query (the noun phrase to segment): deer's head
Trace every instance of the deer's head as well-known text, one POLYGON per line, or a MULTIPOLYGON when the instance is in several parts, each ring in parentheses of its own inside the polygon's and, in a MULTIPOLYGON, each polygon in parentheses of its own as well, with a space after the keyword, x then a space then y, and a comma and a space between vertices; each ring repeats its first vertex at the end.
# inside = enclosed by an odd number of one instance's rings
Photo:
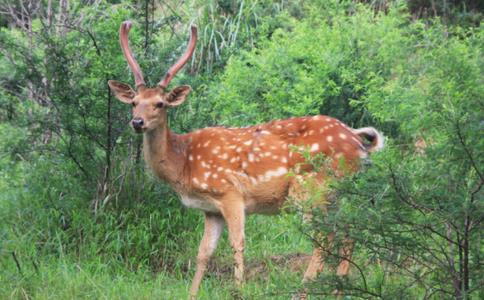
POLYGON ((191 35, 187 49, 183 56, 169 69, 162 80, 153 88, 146 87, 142 72, 128 45, 128 34, 131 27, 131 22, 126 21, 121 24, 119 35, 122 51, 135 78, 135 89, 133 89, 127 84, 112 80, 108 81, 109 86, 117 98, 124 103, 131 104, 133 108, 133 117, 131 124, 135 131, 138 133, 149 131, 162 125, 166 120, 166 110, 171 107, 177 106, 183 103, 191 89, 188 85, 179 86, 168 92, 167 87, 170 82, 177 73, 191 57, 195 49, 197 38, 197 28, 191 25, 191 35))

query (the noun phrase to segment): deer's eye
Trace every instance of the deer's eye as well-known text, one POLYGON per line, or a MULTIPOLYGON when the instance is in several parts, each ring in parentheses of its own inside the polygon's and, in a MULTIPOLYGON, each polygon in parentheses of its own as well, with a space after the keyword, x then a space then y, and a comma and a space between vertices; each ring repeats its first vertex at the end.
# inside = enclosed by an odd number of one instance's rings
POLYGON ((135 102, 131 102, 132 106, 135 107, 136 107, 137 103, 135 102))
POLYGON ((165 105, 164 104, 163 102, 159 102, 157 103, 156 104, 156 108, 161 108, 165 105))

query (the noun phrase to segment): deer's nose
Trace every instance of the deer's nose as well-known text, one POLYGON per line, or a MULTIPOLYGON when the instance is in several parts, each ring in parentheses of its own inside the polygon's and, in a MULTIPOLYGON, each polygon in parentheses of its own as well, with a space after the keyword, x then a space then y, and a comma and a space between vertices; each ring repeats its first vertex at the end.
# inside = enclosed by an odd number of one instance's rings
POLYGON ((138 130, 142 129, 142 128, 144 124, 144 122, 142 118, 136 118, 131 121, 133 122, 131 122, 134 129, 138 130))

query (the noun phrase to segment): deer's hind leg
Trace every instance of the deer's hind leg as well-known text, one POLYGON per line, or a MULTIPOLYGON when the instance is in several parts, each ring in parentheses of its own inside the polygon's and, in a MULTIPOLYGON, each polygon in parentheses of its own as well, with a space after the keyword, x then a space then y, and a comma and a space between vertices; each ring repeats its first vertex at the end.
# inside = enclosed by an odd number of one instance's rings
POLYGON ((340 249, 339 254, 341 261, 337 269, 336 274, 339 276, 345 276, 349 274, 350 268, 350 263, 352 255, 354 243, 354 241, 348 238, 344 238, 342 248, 340 249))
MULTIPOLYGON (((289 192, 289 196, 299 204, 303 211, 303 222, 309 222, 313 219, 312 209, 319 208, 325 213, 330 200, 330 193, 325 183, 324 178, 321 174, 315 173, 308 173, 304 175, 297 175, 291 183, 289 192)), ((310 262, 303 276, 303 283, 314 279, 324 270, 324 262, 327 256, 332 253, 333 241, 336 233, 332 232, 325 237, 321 233, 317 233, 315 238, 314 247, 310 262)), ((348 274, 354 242, 346 237, 338 255, 341 260, 336 272, 340 276, 344 276, 348 274)))
POLYGON ((242 197, 238 194, 233 193, 226 196, 226 199, 221 206, 221 211, 227 225, 230 243, 234 251, 234 259, 235 263, 234 274, 235 280, 238 285, 242 285, 244 280, 244 248, 245 236, 244 232, 245 222, 245 209, 242 197))
MULTIPOLYGON (((326 197, 327 193, 326 192, 323 178, 321 174, 313 173, 309 173, 302 175, 296 175, 291 182, 289 192, 289 197, 294 200, 296 205, 303 211, 303 222, 307 223, 311 221, 313 217, 312 211, 314 207, 319 207, 325 212, 327 203, 326 197)), ((319 273, 323 271, 324 265, 324 261, 329 251, 331 250, 334 234, 329 234, 325 240, 320 232, 316 238, 311 258, 303 277, 303 282, 309 281, 317 277, 319 273), (323 243, 317 242, 323 240, 323 243)))
POLYGON ((307 282, 315 279, 318 275, 320 273, 324 270, 324 262, 329 252, 331 251, 333 238, 334 238, 334 234, 330 233, 327 237, 325 242, 319 244, 315 244, 311 258, 310 262, 304 274, 303 278, 303 282, 307 282))

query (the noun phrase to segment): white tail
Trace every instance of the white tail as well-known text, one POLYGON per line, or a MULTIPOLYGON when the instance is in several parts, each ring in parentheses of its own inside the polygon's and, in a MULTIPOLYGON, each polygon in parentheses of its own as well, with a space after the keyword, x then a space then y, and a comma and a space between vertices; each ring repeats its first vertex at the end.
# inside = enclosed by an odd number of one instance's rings
POLYGON ((368 152, 374 152, 382 150, 384 147, 384 136, 378 131, 375 128, 371 127, 363 127, 365 128, 353 129, 353 133, 354 133, 364 139, 368 140, 371 143, 366 145, 364 144, 365 147, 368 152))

